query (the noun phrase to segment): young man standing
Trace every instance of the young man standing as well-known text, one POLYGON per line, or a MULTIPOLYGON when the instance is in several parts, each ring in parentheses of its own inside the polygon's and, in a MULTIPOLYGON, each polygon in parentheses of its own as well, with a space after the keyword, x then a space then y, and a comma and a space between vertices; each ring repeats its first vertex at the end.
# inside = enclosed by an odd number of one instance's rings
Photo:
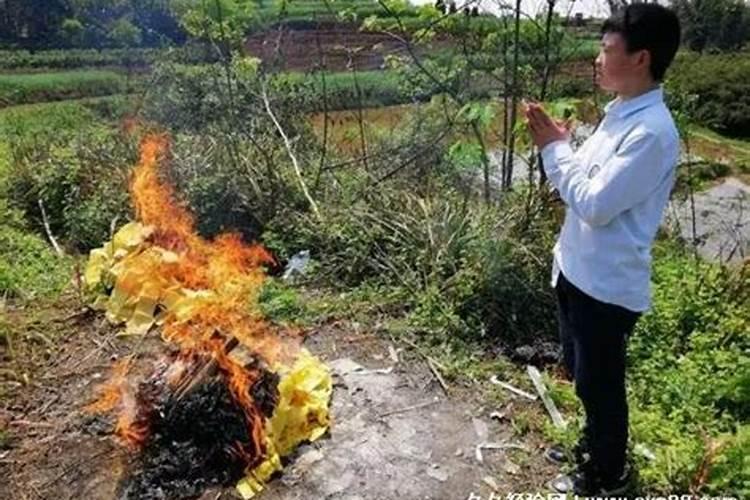
MULTIPOLYGON (((605 115, 594 133, 576 152, 572 151, 566 126, 551 119, 538 104, 527 104, 526 115, 534 143, 540 148, 544 170, 566 205, 565 221, 554 249, 552 285, 556 289, 564 363, 574 379, 577 394, 585 409, 586 425, 576 453, 577 469, 550 482, 555 491, 585 495, 617 495, 628 491, 630 479, 626 463, 628 432, 628 411, 625 386, 626 342, 640 315, 650 307, 650 251, 673 185, 679 152, 679 137, 671 115, 664 103, 660 83, 677 50, 680 38, 679 22, 674 12, 657 4, 633 3, 603 23, 600 52, 596 60, 598 85, 617 95, 605 108, 605 115)), ((564 461, 565 455, 553 447, 546 455, 553 460, 564 461)))

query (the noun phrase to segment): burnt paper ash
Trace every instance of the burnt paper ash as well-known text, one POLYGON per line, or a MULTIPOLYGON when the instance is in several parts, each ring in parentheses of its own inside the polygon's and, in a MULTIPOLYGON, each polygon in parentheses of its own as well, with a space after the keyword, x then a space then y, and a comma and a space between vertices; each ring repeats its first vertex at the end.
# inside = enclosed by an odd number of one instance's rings
MULTIPOLYGON (((245 415, 239 404, 235 402, 223 377, 218 376, 206 381, 179 401, 167 391, 157 397, 142 386, 139 391, 139 404, 153 404, 147 413, 150 420, 148 437, 139 455, 131 463, 130 472, 120 484, 118 498, 125 500, 151 500, 193 498, 200 496, 207 488, 232 486, 243 477, 249 459, 237 450, 247 448, 253 438, 245 415)), ((276 400, 278 377, 265 371, 251 390, 262 411, 271 413, 276 400)))

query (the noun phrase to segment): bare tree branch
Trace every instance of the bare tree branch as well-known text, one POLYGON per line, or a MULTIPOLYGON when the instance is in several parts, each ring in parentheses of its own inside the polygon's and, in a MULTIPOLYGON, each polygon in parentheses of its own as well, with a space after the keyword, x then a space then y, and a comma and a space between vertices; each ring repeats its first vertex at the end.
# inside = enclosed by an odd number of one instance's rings
POLYGON ((273 122, 276 128, 283 140, 288 154, 291 160, 299 183, 304 195, 308 201, 317 218, 322 221, 322 218, 316 203, 311 196, 302 176, 301 170, 289 139, 283 128, 272 111, 268 97, 266 87, 264 82, 262 92, 262 96, 266 111, 273 122))

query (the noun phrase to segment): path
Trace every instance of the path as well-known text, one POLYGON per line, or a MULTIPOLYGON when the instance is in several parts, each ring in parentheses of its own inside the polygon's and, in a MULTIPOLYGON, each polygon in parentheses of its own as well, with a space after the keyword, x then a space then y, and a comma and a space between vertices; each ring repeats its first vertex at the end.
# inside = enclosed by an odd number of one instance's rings
MULTIPOLYGON (((694 195, 695 204, 697 249, 700 255, 709 260, 736 263, 741 262, 750 256, 750 187, 737 178, 729 177, 720 184, 694 195)), ((693 238, 692 221, 692 212, 689 199, 672 201, 667 218, 668 223, 674 225, 685 240, 690 242, 693 238)))

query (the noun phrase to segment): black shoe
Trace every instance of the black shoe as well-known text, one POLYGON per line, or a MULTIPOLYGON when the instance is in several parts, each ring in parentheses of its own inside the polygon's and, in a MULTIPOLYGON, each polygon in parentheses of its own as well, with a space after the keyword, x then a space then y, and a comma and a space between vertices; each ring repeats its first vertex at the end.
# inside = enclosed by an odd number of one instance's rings
POLYGON ((558 476, 549 483, 551 490, 557 493, 581 495, 582 496, 602 496, 606 497, 624 495, 628 493, 632 487, 630 474, 627 469, 620 477, 610 480, 606 480, 597 475, 590 467, 582 467, 571 473, 558 476))
POLYGON ((590 458, 590 454, 583 442, 579 442, 574 448, 572 454, 566 451, 566 449, 561 445, 554 445, 545 450, 544 456, 549 461, 560 466, 571 462, 578 465, 586 463, 590 458))

